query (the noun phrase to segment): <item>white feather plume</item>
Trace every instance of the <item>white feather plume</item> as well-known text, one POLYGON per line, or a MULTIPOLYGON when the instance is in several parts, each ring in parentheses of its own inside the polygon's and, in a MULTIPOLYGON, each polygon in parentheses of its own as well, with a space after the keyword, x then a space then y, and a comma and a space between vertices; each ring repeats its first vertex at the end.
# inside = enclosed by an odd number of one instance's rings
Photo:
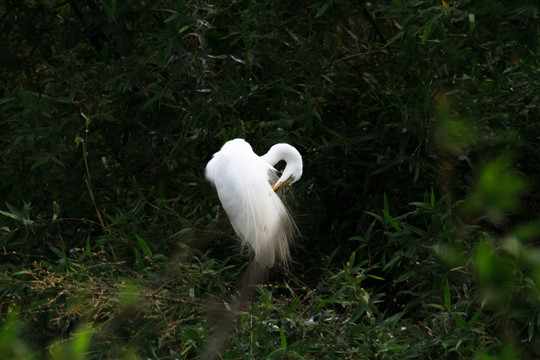
MULTIPOLYGON (((272 267, 276 258, 285 265, 290 258, 289 244, 292 238, 298 231, 294 222, 286 207, 276 193, 272 190, 272 186, 278 178, 278 172, 267 162, 253 152, 251 146, 242 139, 236 139, 228 142, 215 154, 206 167, 206 178, 215 185, 220 200, 236 233, 244 244, 248 243, 255 253, 255 260, 263 266, 272 267)), ((301 159, 300 161, 300 176, 301 174, 301 159)))

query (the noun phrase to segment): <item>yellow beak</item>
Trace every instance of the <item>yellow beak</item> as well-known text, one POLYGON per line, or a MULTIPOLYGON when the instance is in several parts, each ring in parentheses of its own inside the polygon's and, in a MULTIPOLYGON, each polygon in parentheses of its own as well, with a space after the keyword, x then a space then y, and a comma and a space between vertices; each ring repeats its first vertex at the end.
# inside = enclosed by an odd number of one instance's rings
POLYGON ((276 192, 284 186, 290 183, 291 182, 291 178, 290 178, 285 181, 276 183, 272 188, 274 192, 276 192))

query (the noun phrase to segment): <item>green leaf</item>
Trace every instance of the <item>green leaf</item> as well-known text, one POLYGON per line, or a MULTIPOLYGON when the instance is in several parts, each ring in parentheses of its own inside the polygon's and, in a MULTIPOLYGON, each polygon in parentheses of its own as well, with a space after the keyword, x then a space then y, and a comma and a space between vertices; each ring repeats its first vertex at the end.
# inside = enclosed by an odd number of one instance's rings
POLYGON ((55 201, 53 201, 53 215, 52 220, 53 224, 57 219, 59 214, 59 206, 57 202, 55 201))
POLYGON ((0 214, 1 214, 8 217, 12 218, 16 220, 20 220, 20 218, 15 214, 11 213, 1 210, 0 209, 0 214))
POLYGON ((365 213, 370 215, 377 219, 380 223, 384 223, 384 218, 379 215, 369 211, 365 211, 365 213))
POLYGON ((49 247, 50 250, 56 254, 59 259, 63 259, 65 258, 65 254, 60 250, 57 248, 50 246, 52 247, 49 247))
POLYGON ((325 3, 319 8, 315 16, 315 18, 317 18, 321 16, 327 11, 329 7, 329 3, 325 3))
POLYGON ((107 61, 110 49, 109 43, 108 42, 104 42, 101 51, 101 57, 102 61, 106 62, 107 61))
POLYGON ((389 204, 386 192, 384 192, 383 195, 383 212, 389 213, 389 204))
POLYGON ((144 254, 150 258, 153 256, 152 252, 146 243, 140 236, 136 235, 135 236, 136 238, 140 247, 144 254))
POLYGON ((285 335, 282 329, 280 327, 280 335, 282 347, 285 350, 287 350, 287 343, 285 335))
POLYGON ((88 236, 86 240, 85 247, 87 255, 90 257, 92 256, 90 241, 90 236, 88 236))
POLYGON ((48 154, 50 160, 55 163, 65 168, 65 166, 62 161, 58 159, 58 158, 51 154, 48 154))
POLYGON ((85 119, 86 123, 86 125, 89 125, 90 123, 90 119, 85 113, 81 112, 80 111, 81 116, 85 119))
POLYGON ((433 22, 431 21, 430 21, 425 25, 424 30, 422 37, 422 44, 424 44, 428 38, 433 22))
POLYGON ((74 337, 72 345, 73 353, 77 359, 83 359, 88 350, 90 346, 91 338, 93 334, 93 330, 89 325, 85 325, 78 329, 74 337))
POLYGON ((14 97, 3 97, 1 98, 0 99, 0 105, 2 105, 11 101, 15 99, 14 97))
POLYGON ((403 163, 404 159, 404 158, 399 157, 392 160, 388 161, 387 161, 375 170, 370 173, 370 175, 374 175, 382 173, 390 169, 395 168, 396 165, 403 163))
POLYGON ((36 155, 27 157, 27 159, 32 160, 34 160, 34 162, 31 167, 30 170, 33 170, 41 165, 42 165, 48 162, 49 158, 49 155, 46 153, 42 153, 36 155))
POLYGON ((101 0, 102 7, 105 12, 111 21, 116 21, 115 15, 114 12, 116 4, 116 0, 112 0, 110 6, 105 0, 101 0))
POLYGON ((59 98, 54 98, 54 101, 58 103, 69 104, 73 104, 73 99, 66 97, 57 97, 59 98))
POLYGON ((143 261, 141 256, 138 250, 136 248, 134 249, 135 255, 135 263, 138 271, 142 271, 143 267, 143 261))
POLYGON ((292 313, 298 304, 300 304, 301 298, 301 296, 295 296, 294 300, 291 303, 286 310, 284 315, 287 316, 292 313))
POLYGON ((253 52, 252 50, 248 50, 246 54, 246 59, 248 67, 251 68, 253 64, 254 56, 253 52))
POLYGON ((347 268, 352 268, 354 264, 355 260, 355 253, 354 250, 350 256, 349 261, 347 263, 347 268))
POLYGON ((19 221, 22 222, 25 220, 23 215, 16 209, 10 204, 7 201, 5 204, 10 212, 2 211, 0 209, 0 214, 2 214, 9 217, 19 221))
POLYGON ((450 292, 450 288, 449 283, 447 278, 445 286, 445 297, 444 295, 445 301, 445 308, 448 310, 450 310, 451 304, 450 292))
POLYGON ((461 327, 463 328, 467 328, 467 323, 462 319, 455 313, 451 313, 452 317, 457 324, 461 327))
POLYGON ((142 110, 144 110, 148 108, 157 101, 161 98, 161 94, 160 93, 156 93, 146 101, 142 107, 142 110))
POLYGON ((286 85, 282 83, 278 83, 274 85, 276 86, 276 87, 289 92, 295 92, 294 88, 288 85, 286 85))
POLYGON ((475 313, 469 322, 468 326, 471 328, 472 328, 475 326, 478 319, 482 313, 483 311, 483 307, 480 307, 475 313))
POLYGON ((399 225, 391 215, 384 210, 383 209, 383 214, 386 221, 392 225, 398 232, 402 233, 403 231, 399 225))

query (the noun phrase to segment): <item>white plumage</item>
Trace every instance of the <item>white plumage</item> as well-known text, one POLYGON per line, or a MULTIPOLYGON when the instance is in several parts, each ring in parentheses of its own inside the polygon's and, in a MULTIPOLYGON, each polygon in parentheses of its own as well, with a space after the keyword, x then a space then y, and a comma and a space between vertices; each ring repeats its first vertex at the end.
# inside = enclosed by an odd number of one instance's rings
POLYGON ((287 209, 273 189, 271 184, 278 178, 278 172, 273 166, 282 159, 287 163, 282 175, 273 186, 276 190, 282 186, 296 181, 302 176, 302 158, 298 151, 293 147, 287 144, 276 144, 264 155, 260 157, 255 154, 249 144, 242 139, 235 139, 225 143, 219 152, 215 153, 207 165, 205 173, 206 177, 216 188, 220 200, 236 233, 244 244, 248 243, 255 253, 255 260, 264 267, 272 267, 276 258, 284 263, 290 258, 289 247, 290 240, 298 231, 294 222, 287 209))

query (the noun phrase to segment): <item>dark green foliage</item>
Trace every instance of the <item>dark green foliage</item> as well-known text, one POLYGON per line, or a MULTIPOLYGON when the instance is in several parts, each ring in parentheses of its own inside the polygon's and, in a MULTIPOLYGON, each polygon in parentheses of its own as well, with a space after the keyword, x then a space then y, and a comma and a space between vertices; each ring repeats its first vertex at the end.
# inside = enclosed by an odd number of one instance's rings
POLYGON ((0 0, 0 122, 0 320, 0 351, 16 359, 196 358, 211 335, 210 309, 234 299, 245 261, 214 191, 202 176, 205 164, 227 139, 245 137, 260 155, 276 142, 291 142, 304 156, 304 178, 294 186, 288 199, 303 237, 296 242, 292 272, 272 271, 254 306, 239 318, 236 330, 223 351, 223 358, 366 359, 537 359, 540 355, 540 266, 539 111, 540 105, 539 6, 529 1, 288 1, 14 1, 0 0))

